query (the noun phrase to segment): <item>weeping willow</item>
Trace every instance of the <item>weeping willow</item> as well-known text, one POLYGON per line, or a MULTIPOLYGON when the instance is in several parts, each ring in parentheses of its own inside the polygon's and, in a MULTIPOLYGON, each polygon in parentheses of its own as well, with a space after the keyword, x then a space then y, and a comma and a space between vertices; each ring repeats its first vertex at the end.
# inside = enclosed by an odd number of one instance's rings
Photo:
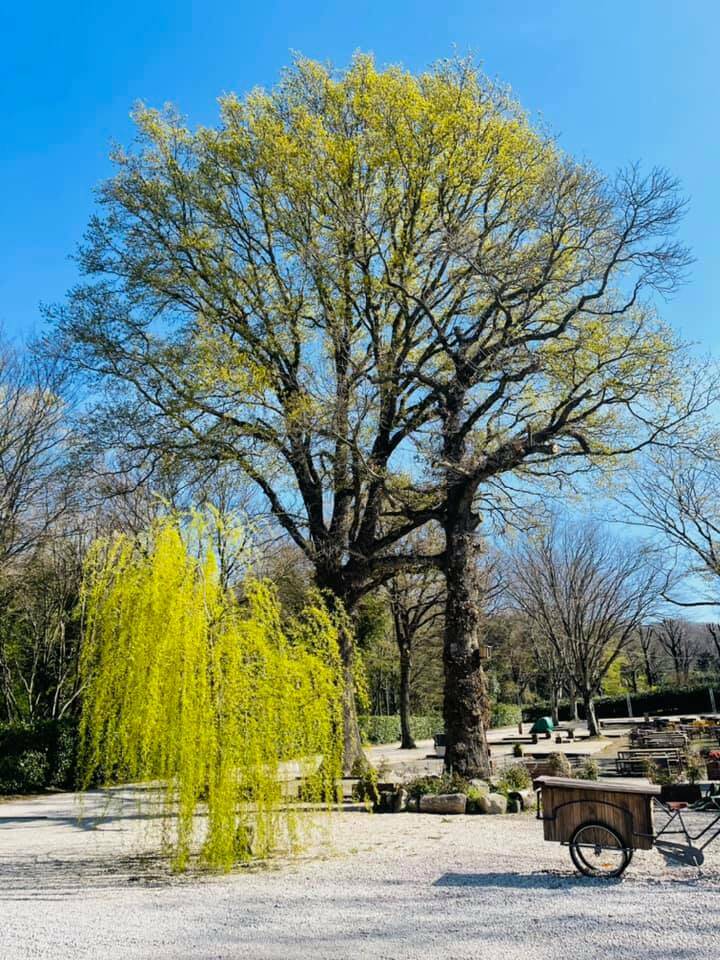
POLYGON ((342 679, 338 635, 343 626, 328 610, 320 595, 313 595, 304 610, 289 622, 283 620, 275 590, 266 582, 246 581, 242 603, 221 586, 214 552, 191 555, 180 523, 165 519, 140 538, 120 537, 94 544, 86 564, 82 602, 84 626, 81 668, 85 688, 81 721, 81 755, 84 784, 99 778, 116 782, 158 781, 164 784, 165 836, 176 867, 184 869, 197 841, 203 863, 228 870, 238 860, 269 855, 283 837, 297 838, 299 815, 284 795, 282 776, 285 763, 298 763, 304 776, 303 799, 331 804, 341 767, 342 731, 342 679), (204 838, 197 840, 197 822, 205 823, 204 838))

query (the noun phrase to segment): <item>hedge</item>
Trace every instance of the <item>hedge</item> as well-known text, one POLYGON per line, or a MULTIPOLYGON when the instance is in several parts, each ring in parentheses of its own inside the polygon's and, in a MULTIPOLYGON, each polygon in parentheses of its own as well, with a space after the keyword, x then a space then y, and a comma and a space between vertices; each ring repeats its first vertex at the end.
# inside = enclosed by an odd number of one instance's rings
MULTIPOLYGON (((712 711, 709 689, 706 685, 682 689, 674 688, 667 688, 645 693, 630 694, 633 716, 673 714, 704 714, 712 711)), ((628 715, 627 699, 624 695, 617 697, 597 697, 594 702, 597 717, 601 719, 623 717, 628 715)), ((540 703, 523 709, 523 720, 531 722, 542 716, 551 715, 550 703, 540 703)), ((563 700, 559 706, 559 717, 561 721, 572 720, 572 703, 563 700)), ((716 704, 720 708, 720 689, 715 689, 716 704)), ((584 719, 583 703, 578 702, 579 716, 584 719)))
POLYGON ((77 727, 74 720, 49 720, 25 724, 0 725, 0 794, 17 794, 37 792, 47 788, 71 789, 75 786, 77 746, 77 727))
MULTIPOLYGON (((363 742, 373 744, 387 744, 401 740, 401 727, 399 715, 361 715, 358 719, 363 742)), ((444 728, 442 717, 438 715, 428 715, 424 716, 411 716, 410 721, 410 726, 413 737, 417 740, 430 739, 444 728)))
MULTIPOLYGON (((358 719, 363 742, 373 744, 387 744, 401 740, 401 725, 399 715, 361 715, 358 719)), ((411 732, 415 740, 431 739, 436 733, 444 731, 444 721, 441 715, 425 715, 410 717, 411 732)), ((494 704, 491 719, 491 727, 516 725, 520 720, 520 708, 513 704, 494 704)))
POLYGON ((498 727, 515 726, 521 721, 521 709, 517 704, 497 703, 492 707, 491 720, 491 728, 498 727))

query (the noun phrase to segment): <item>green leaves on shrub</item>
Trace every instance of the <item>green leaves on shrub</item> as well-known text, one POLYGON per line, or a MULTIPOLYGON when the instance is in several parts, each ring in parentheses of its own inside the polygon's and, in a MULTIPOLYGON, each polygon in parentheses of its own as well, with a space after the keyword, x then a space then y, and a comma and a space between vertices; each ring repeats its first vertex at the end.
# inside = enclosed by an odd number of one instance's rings
POLYGON ((77 728, 73 720, 50 720, 31 723, 0 726, 0 794, 15 794, 32 793, 50 787, 69 790, 76 784, 77 728))
MULTIPOLYGON (((399 715, 362 715, 358 718, 361 735, 363 742, 371 744, 386 744, 396 742, 401 739, 401 728, 399 715)), ((429 715, 427 716, 413 716, 410 720, 412 734, 416 740, 431 739, 435 734, 443 731, 444 727, 443 719, 438 715, 429 715)))

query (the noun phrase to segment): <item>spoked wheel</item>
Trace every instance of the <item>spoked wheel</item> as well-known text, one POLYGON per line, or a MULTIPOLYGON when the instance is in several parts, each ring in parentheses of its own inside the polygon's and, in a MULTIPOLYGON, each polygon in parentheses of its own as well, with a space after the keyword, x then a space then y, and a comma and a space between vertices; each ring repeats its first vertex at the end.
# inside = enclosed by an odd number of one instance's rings
POLYGON ((633 849, 626 846, 622 838, 614 828, 599 822, 589 822, 577 828, 569 843, 571 857, 578 870, 586 876, 600 878, 613 878, 621 876, 632 859, 633 849))

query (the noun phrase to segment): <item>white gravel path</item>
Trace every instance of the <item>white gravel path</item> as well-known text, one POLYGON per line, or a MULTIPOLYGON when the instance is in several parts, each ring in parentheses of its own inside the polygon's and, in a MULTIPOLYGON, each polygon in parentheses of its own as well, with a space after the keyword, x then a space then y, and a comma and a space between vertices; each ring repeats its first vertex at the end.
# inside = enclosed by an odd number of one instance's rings
MULTIPOLYGON (((113 808, 95 829, 77 821, 78 808, 69 794, 0 803, 0 959, 52 958, 56 960, 166 960, 170 958, 290 960, 297 958, 478 958, 496 960, 716 960, 720 953, 720 839, 702 869, 666 865, 658 852, 637 853, 623 881, 606 884, 574 876, 566 848, 542 842, 542 826, 530 816, 444 818, 412 814, 376 816, 357 811, 331 815, 331 838, 298 862, 285 861, 219 878, 174 878, 147 850, 147 826, 126 791, 129 802, 121 812, 113 808)), ((93 812, 95 800, 85 800, 85 813, 93 812)))

